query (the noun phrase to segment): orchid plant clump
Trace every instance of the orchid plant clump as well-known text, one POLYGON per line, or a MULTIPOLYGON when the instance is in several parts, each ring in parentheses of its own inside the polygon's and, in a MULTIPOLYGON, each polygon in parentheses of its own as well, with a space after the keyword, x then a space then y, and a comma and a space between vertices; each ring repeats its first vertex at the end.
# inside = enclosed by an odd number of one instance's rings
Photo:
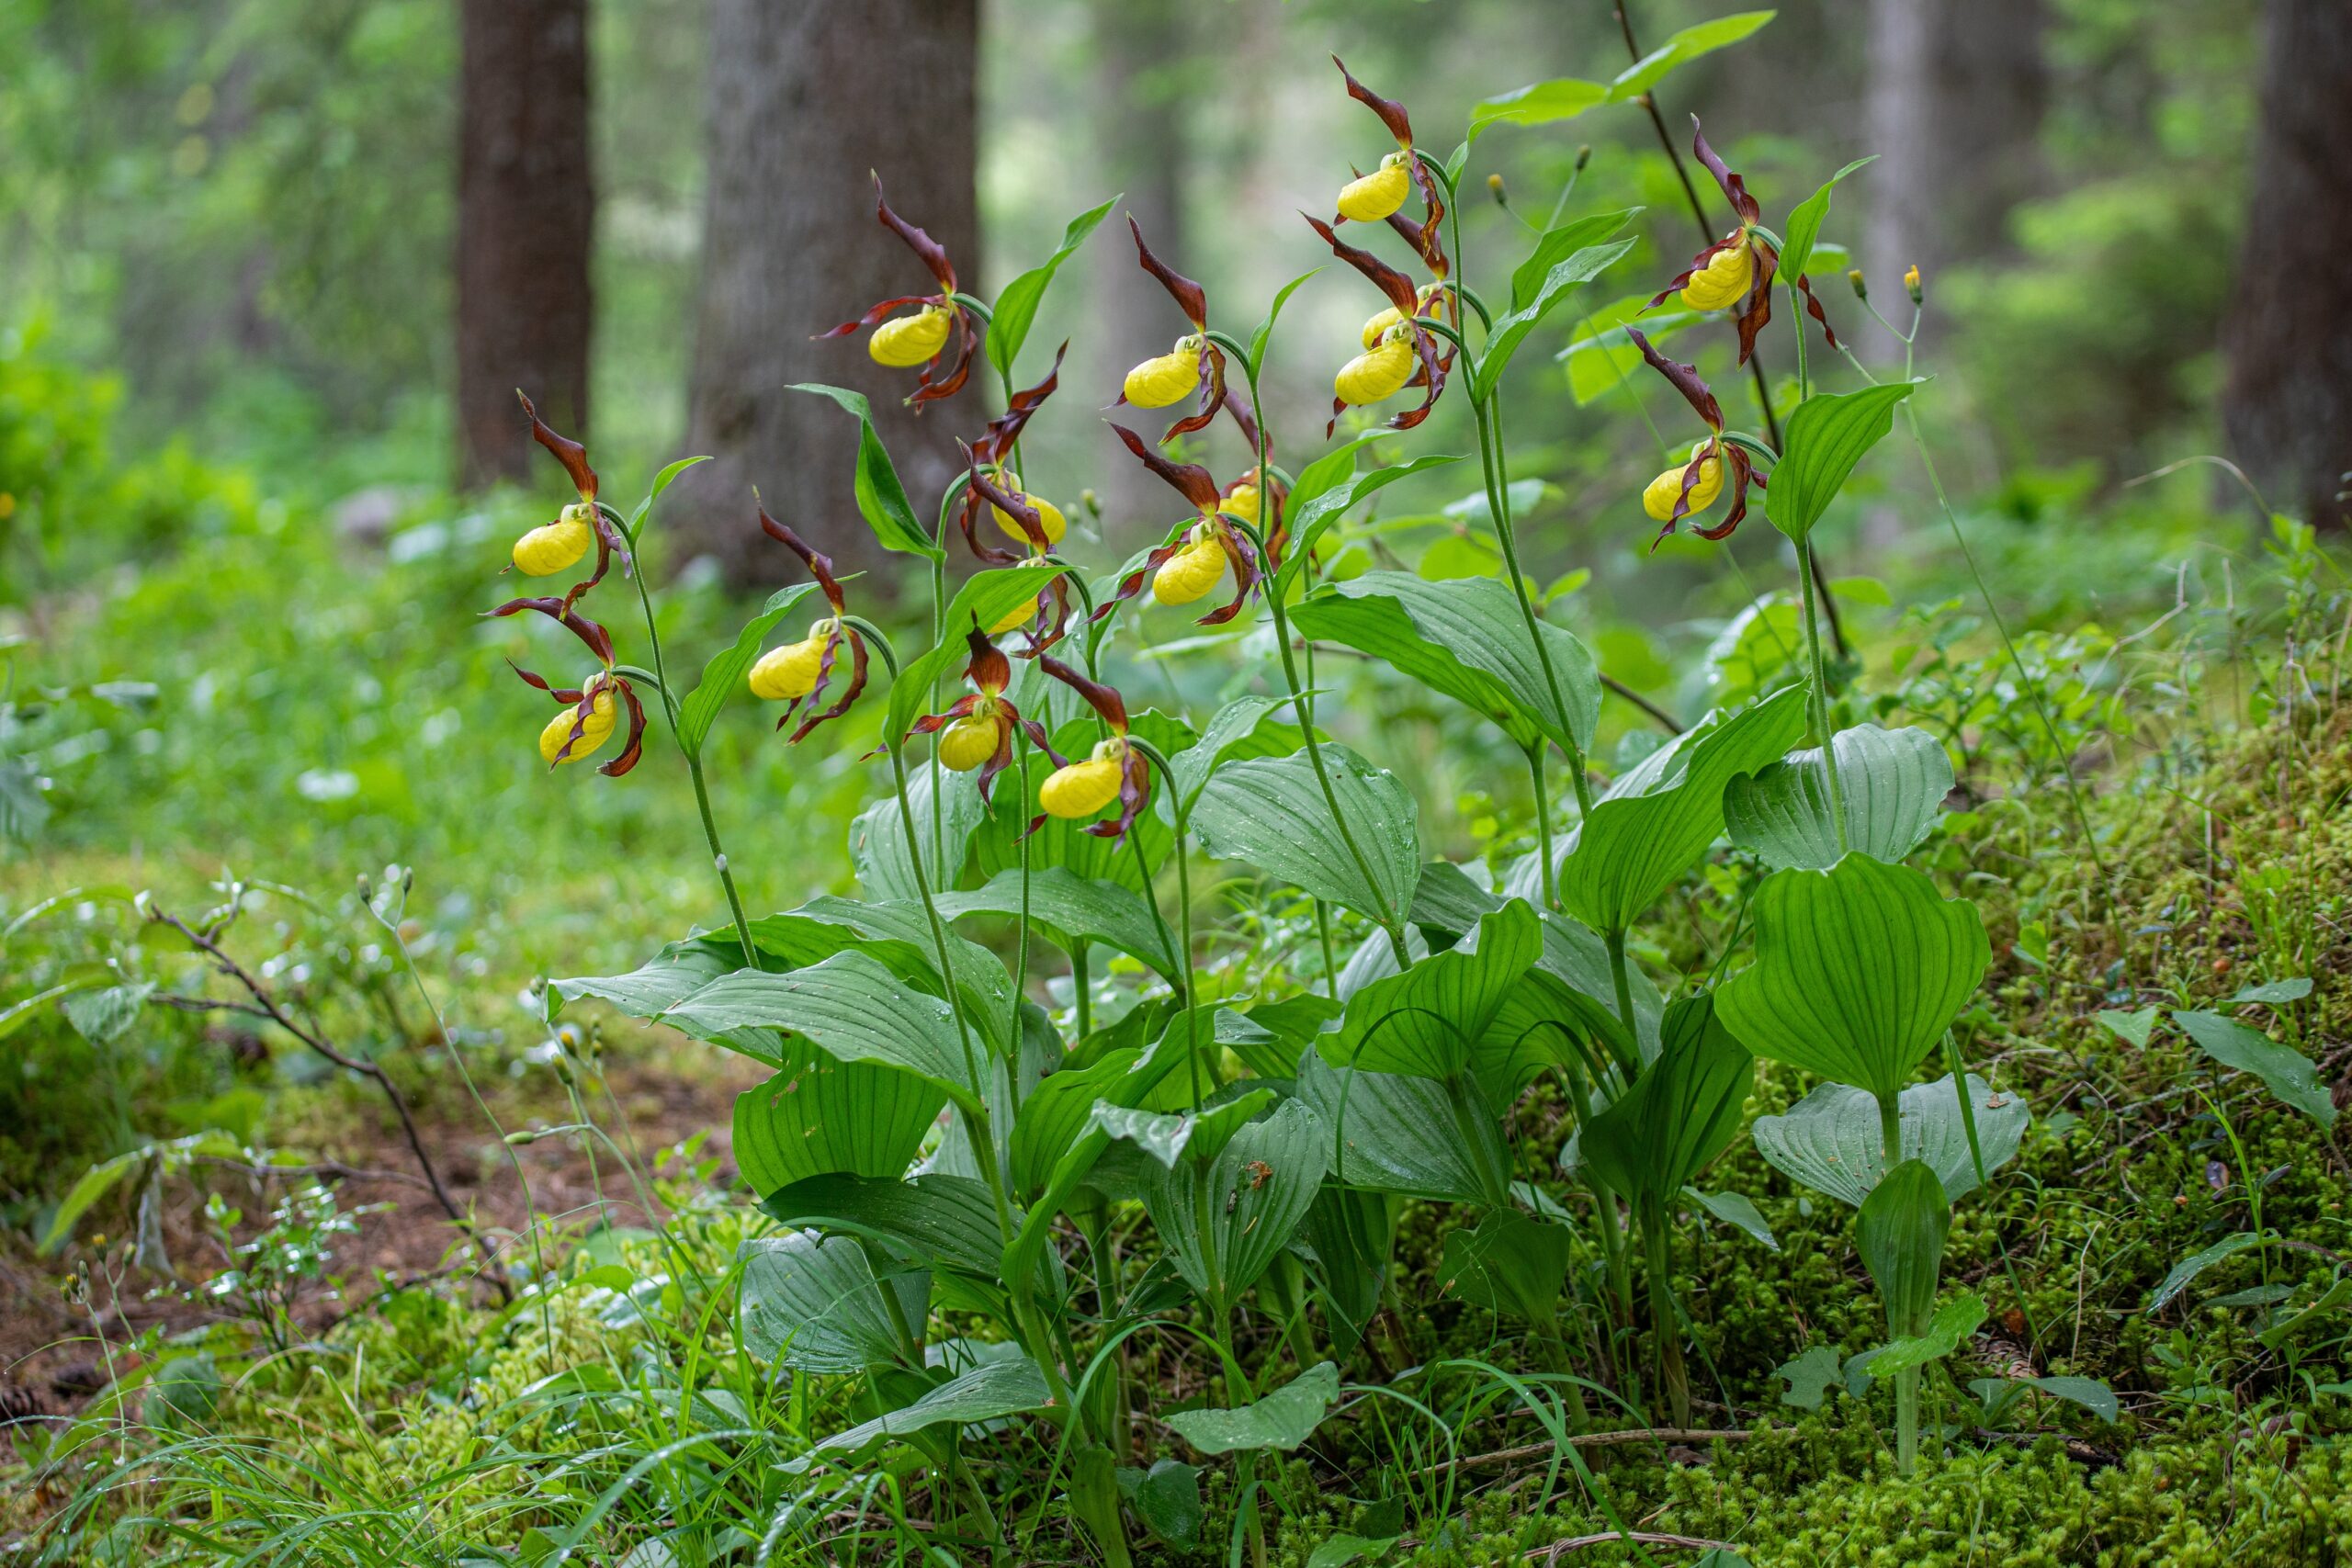
MULTIPOLYGON (((1525 1339, 1538 1370, 1513 1385, 1555 1438, 1620 1408, 1687 1427, 1692 1403, 1675 1254, 1684 1215, 1729 1207, 1694 1184, 1745 1129, 1778 1169, 1858 1209, 1857 1243, 1883 1294, 1889 1338, 1856 1370, 1894 1385, 1900 1462, 1914 1462, 1922 1373, 1984 1317, 1982 1299, 1937 1291, 1949 1206, 2014 1151, 2025 1108, 1966 1073, 1951 1031, 1989 958, 1977 912, 1902 863, 1931 829, 1952 771, 1933 737, 1866 726, 1836 732, 1813 589, 1812 531, 1913 384, 1816 392, 1804 366, 1805 319, 1843 353, 1807 278, 1836 179, 1770 230, 1741 175, 1693 136, 1737 223, 1663 288, 1702 326, 1730 315, 1745 367, 1785 287, 1799 330, 1800 399, 1773 440, 1734 428, 1714 391, 1638 325, 1618 331, 1705 427, 1639 499, 1663 530, 1729 536, 1758 492, 1802 567, 1811 679, 1695 722, 1611 778, 1590 760, 1604 678, 1587 647, 1544 616, 1523 570, 1501 423, 1505 368, 1562 304, 1634 250, 1631 210, 1555 220, 1491 298, 1465 281, 1459 191, 1474 141, 1442 158, 1342 64, 1344 85, 1396 143, 1306 229, 1378 297, 1357 341, 1333 355, 1330 422, 1418 392, 1372 431, 1287 468, 1277 457, 1263 373, 1288 284, 1247 342, 1212 322, 1206 291, 1128 232, 1184 330, 1115 389, 1111 434, 1182 501, 1159 540, 1107 573, 1070 560, 1069 520, 1022 476, 1021 436, 1058 390, 1062 361, 1024 389, 1013 375, 1039 297, 1114 203, 1074 220, 1054 257, 986 302, 962 290, 946 253, 876 193, 876 210, 939 287, 878 304, 827 336, 863 331, 876 363, 917 373, 909 400, 944 416, 984 356, 1003 395, 925 524, 854 393, 812 386, 856 418, 862 519, 887 548, 923 560, 932 584, 929 649, 911 654, 857 612, 812 537, 846 521, 746 512, 795 576, 691 683, 663 661, 637 550, 673 464, 628 518, 602 503, 583 448, 533 422, 581 498, 514 547, 517 570, 549 576, 596 552, 594 573, 561 595, 507 602, 562 624, 594 659, 576 686, 523 674, 561 706, 540 740, 551 766, 593 755, 628 722, 611 776, 639 761, 650 693, 693 777, 729 922, 682 938, 635 974, 551 982, 548 1013, 591 998, 756 1059, 773 1075, 734 1106, 735 1161, 780 1231, 744 1257, 739 1303, 745 1340, 797 1375, 859 1379, 872 1420, 793 1440, 778 1468, 806 1508, 895 1447, 935 1476, 936 1520, 1022 1555, 1055 1510, 1012 1520, 963 1450, 982 1424, 1031 1423, 1055 1496, 1104 1561, 1126 1562, 1135 1529, 1180 1540, 1201 1461, 1236 1454, 1236 1529, 1263 1561, 1263 1512, 1305 1504, 1257 1454, 1298 1448, 1337 1405, 1405 1394, 1351 1379, 1396 1288, 1389 1266, 1407 1202, 1444 1205, 1443 1288, 1525 1339), (870 719, 890 786, 857 823, 850 852, 865 893, 752 919, 725 852, 701 753, 726 705, 740 694, 781 706, 794 745, 829 723, 870 719), (1498 875, 1425 857, 1412 794, 1317 725, 1317 646, 1361 651, 1492 722, 1527 761, 1538 843, 1498 875), (1499 578, 1326 573, 1343 517, 1389 484, 1461 459, 1396 451, 1451 393, 1468 407, 1499 578), (1200 626, 1259 627, 1275 654, 1258 682, 1204 720, 1135 706, 1112 681, 1118 634, 1146 605, 1204 606, 1200 626), (1751 950, 1720 983, 1664 992, 1628 953, 1628 933, 1724 836, 1756 864, 1751 950), (1204 963, 1191 878, 1204 861, 1240 864, 1297 897, 1295 935, 1204 963), (1154 1461, 1128 1417, 1157 1396, 1128 1370, 1137 1336, 1179 1337, 1211 1358, 1218 1403, 1166 1414, 1193 1459, 1154 1461), (1555 1085, 1572 1131, 1555 1179, 1531 1182, 1507 1112, 1540 1079, 1555 1085), (580 607, 616 560, 638 589, 650 667, 618 663, 611 633, 580 607), (1744 1124, 1757 1056, 1821 1080, 1792 1112, 1744 1124), (1093 970, 1106 951, 1147 980, 1107 1004, 1093 970), (1193 403, 1154 438, 1115 412, 1193 403), (949 593, 944 568, 957 534, 980 568, 949 593), (994 1337, 942 1342, 944 1313, 994 1337), (1066 1009, 1037 999, 1066 972, 1066 1009)), ((1473 139, 1522 97, 1481 104, 1473 139)))

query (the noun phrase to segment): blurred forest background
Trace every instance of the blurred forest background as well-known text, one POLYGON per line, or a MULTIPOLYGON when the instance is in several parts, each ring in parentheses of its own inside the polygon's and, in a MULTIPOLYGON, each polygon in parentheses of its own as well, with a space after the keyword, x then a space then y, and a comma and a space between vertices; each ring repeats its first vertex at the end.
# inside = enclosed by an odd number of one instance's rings
MULTIPOLYGON (((854 425, 789 383, 829 380, 872 391, 910 489, 927 498, 981 416, 970 395, 916 422, 856 342, 811 341, 871 301, 931 285, 874 219, 868 170, 954 253, 981 296, 1048 254, 1069 218, 1118 193, 1163 255, 1207 284, 1215 321, 1245 331, 1280 283, 1330 258, 1296 214, 1328 209, 1335 170, 1378 156, 1328 56, 1408 104, 1425 141, 1450 150, 1477 99, 1562 75, 1606 82, 1671 31, 1736 9, 1703 0, 0 0, 0 837, 40 847, 5 890, 14 907, 83 875, 217 874, 223 861, 343 886, 355 865, 413 859, 451 899, 534 896, 559 910, 494 967, 635 960, 596 911, 621 904, 649 921, 705 915, 686 868, 625 853, 692 818, 675 780, 594 791, 593 843, 571 836, 527 754, 537 720, 503 660, 546 650, 513 622, 476 622, 505 546, 561 489, 513 407, 518 384, 588 444, 622 505, 668 457, 711 452, 666 498, 652 557, 688 649, 730 634, 737 590, 786 576, 747 525, 749 486, 857 566, 865 536, 848 496, 854 425)), ((1755 36, 1675 73, 1657 107, 1679 141, 1694 111, 1774 213, 1866 152, 1879 161, 1842 185, 1828 231, 1899 316, 1906 265, 1925 273, 1929 434, 2003 601, 2030 625, 2081 636, 2165 613, 2181 567, 2254 548, 2267 525, 2211 466, 2134 483, 2199 453, 2238 457, 2276 507, 2340 529, 2352 424, 2352 17, 2328 0, 1792 0, 1755 36)), ((1690 713, 1724 697, 1722 665, 1697 658, 1782 570, 1770 529, 1657 549, 1635 499, 1657 452, 1606 375, 1580 389, 1565 314, 1513 367, 1513 458, 1542 581, 1590 572, 1560 611, 1625 683, 1690 713)), ((1164 349, 1177 327, 1114 216, 1071 262, 1030 340, 1023 380, 1069 335, 1063 394, 1027 437, 1031 489, 1104 504, 1087 558, 1106 569, 1170 521, 1097 422, 1125 366, 1164 349)), ((1650 116, 1628 103, 1481 137, 1464 188, 1495 170, 1513 209, 1473 201, 1464 233, 1474 283, 1515 263, 1589 145, 1576 209, 1645 204, 1644 243, 1600 299, 1673 273, 1699 238, 1650 116)), ((1826 544, 1835 571, 1876 576, 1881 631, 1962 591, 1941 525, 1905 465, 1884 465, 1826 544)), ((1284 317, 1268 372, 1286 461, 1302 462, 1366 301, 1336 274, 1306 288, 1284 317)), ((855 798, 854 745, 789 753, 750 738, 721 760, 722 790, 792 804, 752 849, 838 845, 855 798)), ((1397 497, 1453 535, 1421 552, 1424 572, 1492 571, 1493 546, 1444 484, 1397 497)), ((1458 823, 1487 820, 1477 767, 1434 761, 1419 786, 1458 823)), ((771 861, 773 908, 846 876, 831 853, 771 861)), ((1833 286, 1833 316, 1869 356, 1900 352, 1833 286)), ((1754 392, 1714 349, 1701 366, 1751 425, 1754 392)), ((1450 400, 1426 432, 1432 449, 1467 450, 1466 415, 1450 400)))

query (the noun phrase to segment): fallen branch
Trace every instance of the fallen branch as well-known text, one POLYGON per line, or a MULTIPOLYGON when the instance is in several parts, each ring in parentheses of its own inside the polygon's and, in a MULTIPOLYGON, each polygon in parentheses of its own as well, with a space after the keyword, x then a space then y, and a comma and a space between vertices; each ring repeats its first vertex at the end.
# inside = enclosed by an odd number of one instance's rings
POLYGON ((1568 1552, 1602 1545, 1630 1543, 1668 1547, 1686 1550, 1731 1551, 1736 1550, 1733 1544, 1710 1539, 1645 1531, 1600 1533, 1564 1540, 1530 1555, 1526 1561, 1552 1563, 1568 1552))
POLYGON ((1679 1443, 1746 1440, 1757 1434, 1749 1429, 1715 1430, 1660 1427, 1576 1434, 1559 1443, 1546 1442, 1521 1446, 1450 1461, 1419 1472, 1423 1475, 1435 1475, 1450 1470, 1465 1471, 1501 1468, 1546 1459, 1561 1448, 1590 1448, 1646 1441, 1679 1443))

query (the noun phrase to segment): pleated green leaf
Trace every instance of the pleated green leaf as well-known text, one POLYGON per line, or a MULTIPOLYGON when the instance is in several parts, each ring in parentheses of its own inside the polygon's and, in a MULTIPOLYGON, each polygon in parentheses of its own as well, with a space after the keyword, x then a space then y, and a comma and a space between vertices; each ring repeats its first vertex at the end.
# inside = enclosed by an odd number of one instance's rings
POLYGON ((1922 1332, 1933 1305, 1950 1222, 1950 1203, 1932 1169, 1920 1160, 1905 1160, 1886 1175, 1860 1207, 1856 1228, 1857 1247, 1881 1293, 1892 1334, 1907 1337, 1922 1332))
POLYGON ((746 1245, 739 1293, 744 1345, 759 1357, 803 1371, 829 1374, 854 1374, 874 1366, 899 1365, 913 1370, 922 1366, 920 1348, 903 1342, 882 1291, 898 1290, 906 1323, 923 1323, 928 1308, 928 1278, 920 1271, 902 1271, 887 1283, 877 1280, 863 1246, 848 1236, 823 1237, 802 1232, 780 1237, 763 1237, 746 1245))
POLYGON ((2292 1047, 2275 1043, 2250 1027, 2212 1012, 2178 1010, 2171 1014, 2173 1021, 2215 1062, 2258 1077, 2276 1099, 2318 1122, 2324 1127, 2331 1127, 2337 1113, 2328 1087, 2318 1081, 2316 1065, 2292 1047))
POLYGON ((832 400, 857 421, 860 432, 853 489, 859 512, 886 549, 939 559, 944 552, 928 537, 913 509, 892 462, 875 428, 868 399, 855 391, 823 384, 807 383, 789 385, 786 389, 811 392, 832 400))
POLYGON ((1898 1094, 1978 987, 1990 959, 1989 944, 1974 905, 1943 898, 1925 874, 1851 854, 1828 871, 1782 871, 1765 879, 1754 899, 1757 960, 1718 991, 1718 1010, 1725 1025, 1751 1051, 1885 1098, 1898 1094))
MULTIPOLYGON (((1849 850, 1885 862, 1899 862, 1930 832, 1955 778, 1943 745, 1926 730, 1912 726, 1893 730, 1863 726, 1839 732, 1833 739, 1849 850)), ((1826 766, 1818 747, 1797 750, 1753 775, 1731 780, 1724 797, 1725 823, 1733 842, 1756 852, 1769 866, 1823 870, 1841 856, 1826 766)))
POLYGON ((1558 879, 1559 895, 1566 911, 1597 931, 1625 930, 1690 869, 1724 829, 1724 792, 1733 778, 1756 772, 1780 758, 1804 732, 1805 699, 1803 688, 1791 686, 1735 715, 1713 713, 1618 778, 1577 829, 1566 847, 1558 879))
MULTIPOLYGON (((741 970, 718 977, 666 1010, 657 1020, 705 1036, 749 1028, 789 1030, 837 1061, 866 1062, 904 1071, 935 1085, 962 1107, 978 1107, 983 1091, 977 1061, 969 1062, 947 1002, 910 989, 876 960, 862 953, 847 952, 788 975, 741 970)), ((971 1049, 977 1056, 984 1047, 976 1039, 971 1049)))
POLYGON ((1491 1201, 1482 1169, 1509 1169, 1510 1159, 1493 1112, 1477 1094, 1470 1114, 1462 1111, 1445 1085, 1430 1078, 1333 1068, 1311 1051, 1299 1063, 1298 1095, 1321 1117, 1337 1153, 1336 1174, 1347 1186, 1483 1204, 1491 1201))
POLYGON ((1001 1242, 991 1196, 981 1180, 959 1176, 927 1174, 902 1180, 830 1174, 808 1179, 767 1195, 760 1205, 771 1216, 789 1225, 842 1231, 879 1244, 926 1267, 954 1270, 983 1280, 998 1279, 1002 1266, 1001 1242))
POLYGON ((1192 822, 1201 844, 1212 856, 1251 863, 1269 875, 1376 920, 1408 909, 1420 866, 1417 803, 1402 783, 1340 745, 1325 745, 1320 751, 1335 794, 1371 876, 1360 868, 1331 817, 1306 752, 1233 762, 1219 770, 1203 791, 1192 822))
POLYGON ((867 1062, 838 1061, 797 1040, 786 1042, 786 1066, 767 1081, 737 1096, 733 1106, 732 1155, 745 1181, 761 1197, 808 1177, 835 1172, 892 1179, 903 1175, 946 1100, 943 1089, 909 1073, 867 1062))
POLYGON ((985 357, 1004 376, 1010 377, 1020 349, 1024 344, 1044 297, 1062 264, 1080 248, 1117 201, 1116 196, 1069 221, 1059 245, 1046 262, 1021 274, 1004 286, 993 305, 984 344, 985 357))
POLYGON ((934 1426, 975 1424, 1046 1408, 1052 1402, 1049 1389, 1043 1373, 1034 1361, 1024 1356, 986 1362, 942 1385, 912 1404, 820 1439, 806 1453, 775 1466, 785 1473, 800 1474, 820 1461, 840 1457, 840 1462, 852 1463, 892 1438, 904 1438, 934 1426))
MULTIPOLYGON (((1172 982, 1181 978, 1181 967, 1162 926, 1140 895, 1112 882, 1084 878, 1063 866, 1047 866, 1031 871, 1026 886, 1026 910, 1031 924, 1066 952, 1080 942, 1107 946, 1139 960, 1172 982)), ((1023 875, 1016 870, 1000 873, 977 891, 939 895, 934 901, 943 917, 952 919, 980 912, 1019 918, 1023 910, 1024 894, 1023 875)))
POLYGON ((1337 1066, 1448 1080, 1465 1071, 1506 998, 1542 953, 1543 934, 1534 910, 1516 899, 1481 919, 1475 933, 1455 949, 1431 954, 1409 969, 1367 985, 1351 996, 1339 1027, 1317 1037, 1316 1046, 1324 1060, 1337 1066))
MULTIPOLYGON (((1860 1206, 1886 1171, 1879 1104, 1870 1093, 1848 1084, 1819 1085, 1785 1115, 1759 1117, 1751 1133, 1765 1161, 1798 1182, 1853 1206, 1860 1206)), ((1973 1074, 1967 1080, 1979 1145, 1973 1151, 1951 1075, 1932 1082, 1905 1088, 1898 1098, 1903 1157, 1922 1161, 1934 1170, 1948 1198, 1955 1201, 1978 1186, 1976 1154, 1980 1151, 1987 1176, 2013 1159, 2030 1120, 2030 1110, 2020 1095, 1996 1091, 1973 1074)))
POLYGON ((1616 1101, 1583 1127, 1577 1145, 1586 1168, 1611 1190, 1629 1199, 1663 1198, 1678 1191, 1728 1145, 1738 1132, 1745 1100, 1754 1080, 1755 1060, 1717 1020, 1712 995, 1675 1000, 1665 1011, 1660 1054, 1616 1101))
POLYGON ((1788 422, 1781 461, 1770 470, 1766 503, 1769 519, 1792 540, 1803 543, 1867 451, 1890 432, 1895 405, 1912 393, 1917 383, 1906 381, 1882 384, 1842 394, 1816 394, 1802 402, 1788 422))
POLYGON ((1340 1377, 1335 1364, 1324 1360, 1304 1371, 1285 1385, 1251 1404, 1231 1409, 1205 1409, 1169 1413, 1168 1424, 1202 1454, 1271 1449, 1295 1450, 1313 1434, 1340 1395, 1340 1377))
POLYGON ((1142 1197, 1159 1237, 1186 1283, 1206 1297, 1230 1303, 1259 1280, 1296 1234, 1329 1168, 1330 1135, 1323 1121, 1306 1103, 1291 1099, 1265 1117, 1237 1128, 1214 1156, 1179 1158, 1171 1168, 1149 1159, 1143 1164, 1142 1197))
POLYGON ((1375 571, 1321 589, 1292 610, 1292 621, 1310 637, 1343 644, 1382 660, 1424 686, 1453 698, 1496 724, 1522 750, 1548 741, 1577 753, 1589 749, 1600 705, 1600 673, 1588 649, 1566 630, 1538 621, 1553 671, 1547 681, 1514 595, 1505 584, 1489 577, 1429 581, 1410 572, 1375 571), (1556 680, 1560 701, 1553 700, 1552 682, 1556 680))
POLYGON ((1507 1318, 1548 1326, 1555 1323, 1569 1262, 1569 1231, 1563 1225, 1534 1219, 1510 1208, 1491 1208, 1474 1229, 1456 1227, 1447 1233, 1437 1274, 1439 1292, 1507 1318))

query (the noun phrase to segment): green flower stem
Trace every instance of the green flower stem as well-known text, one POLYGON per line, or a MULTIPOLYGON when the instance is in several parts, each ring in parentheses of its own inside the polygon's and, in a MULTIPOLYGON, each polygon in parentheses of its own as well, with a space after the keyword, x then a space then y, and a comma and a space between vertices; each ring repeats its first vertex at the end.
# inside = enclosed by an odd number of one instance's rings
POLYGON ((1639 1221, 1644 1236, 1652 1330, 1673 1425, 1687 1428, 1690 1419, 1690 1388, 1682 1349, 1680 1326, 1672 1298, 1671 1271, 1671 1236, 1662 1200, 1651 1193, 1641 1201, 1639 1221))
POLYGON ((1841 855, 1847 851, 1849 837, 1842 786, 1834 747, 1834 735, 1831 728, 1826 671, 1817 615, 1815 578, 1809 536, 1798 542, 1800 574, 1803 582, 1805 630, 1811 662, 1812 705, 1829 791, 1831 812, 1838 847, 1841 855))
POLYGON ((686 748, 679 726, 679 705, 666 678, 664 659, 641 561, 636 561, 628 574, 636 585, 647 630, 657 687, 673 739, 687 765, 707 847, 736 930, 746 965, 754 970, 763 969, 718 831, 698 750, 686 748))
MULTIPOLYGON (((1019 836, 1020 854, 1021 906, 1016 942, 1016 957, 1011 990, 1010 1016, 1007 1038, 1017 1058, 1023 1036, 1021 1010, 1028 960, 1031 915, 1031 861, 1029 835, 1022 832, 1019 836)), ((1015 728, 1017 749, 1013 772, 1025 784, 1028 743, 1025 732, 1015 728)), ((934 822, 940 815, 934 805, 934 822)))
POLYGON ((1557 908, 1558 903, 1555 884, 1555 852, 1544 773, 1544 751, 1539 743, 1526 748, 1525 755, 1532 781, 1535 813, 1539 829, 1543 898, 1545 908, 1557 908))
POLYGON ((1199 993, 1193 972, 1193 940, 1189 874, 1189 811, 1182 797, 1182 786, 1167 757, 1150 743, 1130 737, 1129 745, 1159 771, 1167 787, 1177 830, 1172 854, 1177 872, 1179 949, 1174 955, 1182 969, 1187 1053, 1193 1113, 1197 1114, 1205 1097, 1199 1057, 1199 993))
POLYGON ((1324 967, 1324 974, 1327 995, 1336 1003, 1339 999, 1337 994, 1338 967, 1335 960, 1328 902, 1317 897, 1313 901, 1314 913, 1324 967))
MULTIPOLYGON (((1898 1471, 1909 1476, 1916 1467, 1918 1446, 1920 1369, 1914 1367, 1897 1371, 1895 1382, 1898 1471)), ((1883 1165, 1890 1172, 1903 1161, 1899 1095, 1891 1093, 1878 1096, 1883 1165)), ((1912 1337, 1924 1330, 1924 1323, 1899 1321, 1890 1305, 1888 1320, 1889 1338, 1912 1337)))
MULTIPOLYGON (((1269 560, 1265 597, 1273 620, 1281 664, 1289 694, 1299 716, 1302 734, 1311 767, 1342 841, 1368 891, 1379 900, 1379 884, 1337 799, 1316 737, 1312 700, 1299 681, 1279 573, 1269 560)), ((1244 361, 1248 388, 1258 427, 1258 470, 1262 482, 1271 475, 1269 429, 1260 391, 1258 368, 1244 361)), ((1412 961, 1402 931, 1401 912, 1388 908, 1383 899, 1377 920, 1387 936, 1400 970, 1410 967, 1412 961)), ((1261 483, 1261 495, 1271 495, 1271 487, 1261 483)), ((1267 509, 1261 507, 1261 521, 1266 518, 1267 509)), ((1261 547, 1265 535, 1258 535, 1261 547)))
POLYGON ((1069 957, 1075 1005, 1075 1026, 1078 1036, 1082 1039, 1091 1032, 1091 1003, 1090 943, 1082 940, 1074 940, 1069 957))

